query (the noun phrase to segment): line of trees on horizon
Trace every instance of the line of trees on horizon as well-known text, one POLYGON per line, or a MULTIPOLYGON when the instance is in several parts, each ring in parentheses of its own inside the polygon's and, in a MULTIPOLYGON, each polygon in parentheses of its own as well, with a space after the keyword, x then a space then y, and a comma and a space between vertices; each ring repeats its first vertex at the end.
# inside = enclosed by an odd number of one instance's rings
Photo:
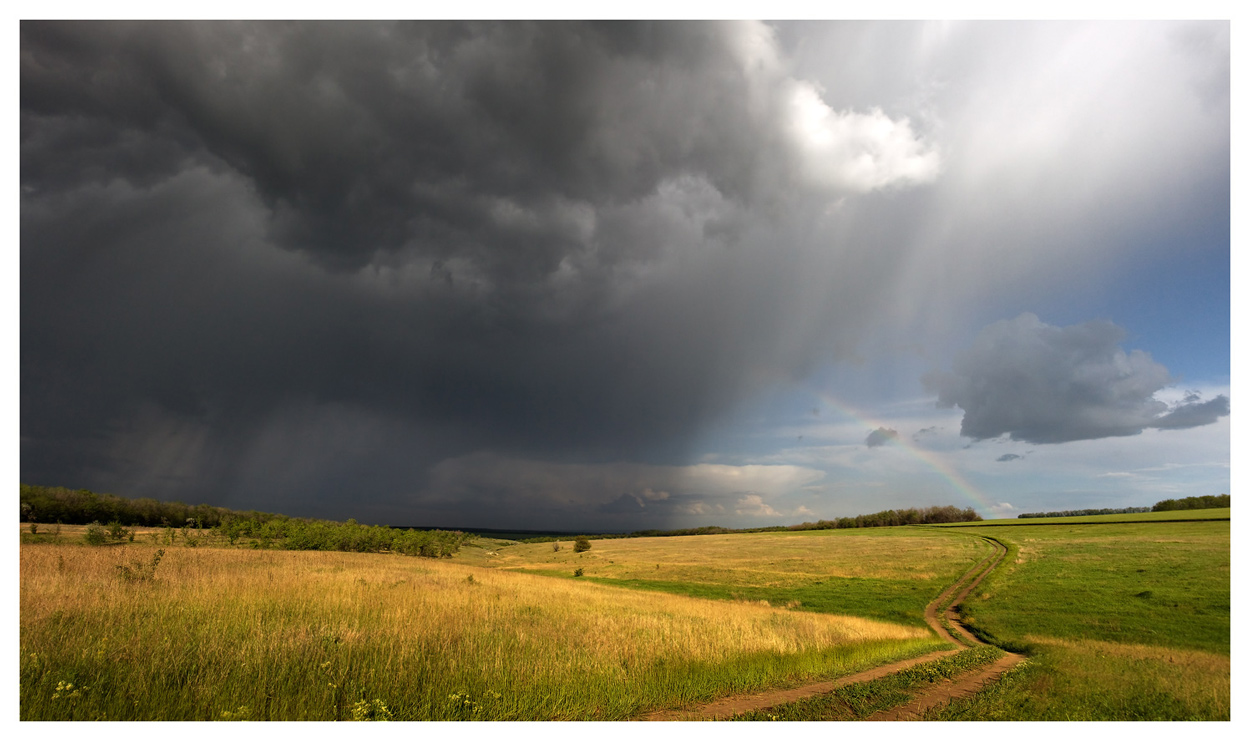
POLYGON ((25 522, 74 524, 83 525, 95 522, 116 522, 129 526, 152 527, 170 525, 179 528, 189 520, 209 529, 232 519, 245 519, 261 523, 286 517, 279 514, 254 511, 237 511, 205 504, 191 505, 175 501, 160 501, 149 498, 127 498, 112 494, 93 492, 87 489, 75 489, 20 484, 21 521, 25 522))
MULTIPOLYGON (((728 528, 714 525, 670 530, 649 529, 623 534, 589 534, 590 538, 601 539, 655 537, 770 532, 821 530, 932 524, 978 521, 983 519, 971 508, 960 509, 950 505, 894 510, 885 510, 877 513, 783 526, 771 526, 751 528, 728 528)), ((568 540, 569 536, 542 536, 524 539, 524 543, 535 543, 568 540)))
POLYGON ((1065 517, 1138 513, 1185 510, 1231 508, 1231 498, 1229 494, 1187 497, 1180 499, 1169 499, 1158 502, 1151 507, 1138 507, 1068 510, 1019 514, 1018 519, 1031 518, 1065 517))
POLYGON ((1228 493, 1218 495, 1210 495, 1162 500, 1154 505, 1153 511, 1171 511, 1221 508, 1231 508, 1231 497, 1228 493))
POLYGON ((164 502, 146 498, 136 499, 60 487, 45 487, 22 484, 20 496, 21 521, 32 523, 91 524, 108 523, 116 530, 126 526, 163 527, 170 530, 181 529, 185 540, 190 529, 215 531, 233 545, 240 539, 250 539, 254 547, 284 550, 323 550, 361 552, 390 552, 433 558, 450 556, 477 537, 465 532, 362 525, 351 519, 346 522, 290 517, 280 514, 251 511, 238 511, 206 505, 189 505, 179 502, 164 502))
MULTIPOLYGON (((259 539, 263 543, 286 549, 305 550, 400 551, 423 550, 441 555, 454 552, 468 536, 458 531, 359 525, 354 519, 345 523, 254 511, 239 511, 203 504, 195 505, 144 498, 134 499, 86 490, 21 484, 20 504, 22 522, 71 524, 114 523, 129 526, 182 528, 189 523, 194 527, 215 529, 233 541, 239 537, 259 539), (456 533, 462 537, 433 539, 415 533, 456 533)), ((703 527, 667 530, 645 530, 622 534, 586 534, 597 539, 864 528, 979 521, 983 519, 971 507, 962 509, 949 505, 891 510, 793 525, 750 528, 703 527)), ((569 535, 526 538, 521 542, 545 542, 570 539, 569 535)))
POLYGON ((1110 508, 1052 511, 1054 512, 1024 513, 1017 516, 1018 519, 1035 518, 1066 517, 1119 514, 1144 513, 1152 511, 1152 507, 1127 507, 1125 508, 1110 508))

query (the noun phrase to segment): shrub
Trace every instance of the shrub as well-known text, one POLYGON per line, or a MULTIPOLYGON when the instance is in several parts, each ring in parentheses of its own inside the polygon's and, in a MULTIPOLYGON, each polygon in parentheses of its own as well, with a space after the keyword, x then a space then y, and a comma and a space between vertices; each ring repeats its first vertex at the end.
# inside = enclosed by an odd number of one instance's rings
POLYGON ((90 545, 103 545, 109 541, 108 531, 98 522, 93 522, 87 526, 84 536, 84 541, 90 545))
POLYGON ((123 565, 117 565, 116 567, 122 579, 129 582, 138 581, 150 581, 154 580, 155 571, 164 554, 164 550, 160 549, 153 556, 149 563, 145 564, 141 561, 133 561, 131 566, 123 565))
POLYGON ((580 577, 584 575, 584 569, 580 567, 574 571, 574 577, 580 577))
POLYGON ((580 537, 575 540, 573 551, 579 553, 590 550, 592 546, 589 540, 585 537, 580 537))
MULTIPOLYGON (((557 552, 561 550, 561 547, 559 541, 553 541, 552 546, 552 551, 557 552)), ((34 527, 32 524, 32 533, 34 527)))

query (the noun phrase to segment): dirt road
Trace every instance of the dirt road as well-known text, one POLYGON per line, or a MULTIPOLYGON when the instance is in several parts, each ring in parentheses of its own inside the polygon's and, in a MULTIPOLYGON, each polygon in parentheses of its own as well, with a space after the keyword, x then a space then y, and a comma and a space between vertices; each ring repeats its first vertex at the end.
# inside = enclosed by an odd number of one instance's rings
MULTIPOLYGON (((912 666, 956 653, 969 645, 984 645, 959 622, 955 608, 1005 557, 1007 548, 993 539, 985 538, 994 548, 994 552, 967 572, 929 604, 925 611, 925 622, 940 636, 953 645, 952 649, 877 667, 833 680, 782 690, 728 697, 695 707, 654 712, 639 718, 648 721, 705 720, 725 719, 741 713, 769 708, 809 697, 826 694, 846 685, 873 680, 905 669, 912 666)), ((867 720, 904 720, 917 719, 928 709, 956 697, 966 696, 974 693, 1019 663, 1024 657, 1014 654, 1008 654, 992 664, 950 681, 939 682, 907 704, 872 716, 867 720)))

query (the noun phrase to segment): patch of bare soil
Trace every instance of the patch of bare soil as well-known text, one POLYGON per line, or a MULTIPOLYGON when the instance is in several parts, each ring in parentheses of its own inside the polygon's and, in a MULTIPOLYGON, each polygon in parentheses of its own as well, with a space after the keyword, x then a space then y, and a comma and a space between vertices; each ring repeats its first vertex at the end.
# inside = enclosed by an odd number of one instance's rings
POLYGON ((708 704, 688 709, 669 710, 654 712, 640 719, 648 721, 713 720, 728 718, 738 714, 767 708, 831 692, 845 685, 872 680, 897 672, 917 664, 957 653, 957 650, 946 650, 878 667, 829 681, 806 685, 786 690, 776 690, 762 693, 727 697, 708 704))
MULTIPOLYGON (((938 617, 949 599, 944 612, 949 625, 971 643, 984 644, 959 623, 955 608, 1006 555, 1006 548, 994 541, 990 541, 995 550, 992 555, 969 570, 928 605, 925 612, 926 623, 938 634, 957 648, 877 667, 833 680, 788 689, 728 697, 696 707, 653 712, 639 719, 649 721, 712 720, 727 718, 740 713, 764 709, 810 697, 825 694, 846 685, 873 680, 902 670, 914 665, 956 653, 967 645, 949 632, 938 617)), ((919 718, 925 710, 954 698, 973 694, 1017 664, 1024 657, 1009 654, 993 664, 953 680, 946 680, 906 705, 874 715, 868 720, 905 720, 919 718)))
POLYGON ((928 709, 947 703, 954 699, 972 696, 988 685, 999 680, 1002 675, 1023 660, 1023 656, 1009 653, 992 664, 972 673, 950 680, 946 680, 936 683, 934 687, 904 705, 872 715, 866 720, 879 721, 919 720, 928 709))

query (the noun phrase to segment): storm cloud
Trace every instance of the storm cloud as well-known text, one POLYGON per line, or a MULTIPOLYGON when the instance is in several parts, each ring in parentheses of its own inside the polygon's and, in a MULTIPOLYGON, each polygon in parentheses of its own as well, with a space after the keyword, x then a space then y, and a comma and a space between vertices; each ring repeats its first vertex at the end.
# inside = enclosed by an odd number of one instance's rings
MULTIPOLYGON (((724 515, 726 524, 799 512, 777 499, 804 487, 808 474, 738 487, 726 482, 761 476, 748 456, 709 479, 708 436, 745 404, 840 364, 859 362, 875 337, 905 333, 940 347, 979 301, 1061 283, 1074 271, 1149 254, 1164 236, 1227 222, 1227 24, 1173 27, 695 23, 242 23, 22 22, 20 35, 21 259, 21 480, 361 521, 454 524, 485 517, 482 504, 555 528, 595 520, 617 528, 724 515), (1048 137, 1018 125, 1009 95, 1041 71, 1063 80, 1034 89, 1047 106, 1049 132, 1118 131, 1115 141, 1048 137), (1075 37, 1094 59, 1114 45, 1125 67, 1053 69, 1052 52, 1075 37), (1116 105, 1097 107, 1078 81, 1096 77, 1116 105), (1018 49, 1028 50, 1011 64, 983 64, 1018 49), (1082 162, 1078 174, 1054 162, 1082 162)), ((1133 412, 1161 427, 1183 428, 1228 411, 1225 398, 1133 412)))
MULTIPOLYGON (((68 469, 92 470, 91 481, 144 491, 162 484, 122 475, 106 460, 167 445, 196 452, 163 453, 166 486, 283 491, 239 474, 297 408, 316 427, 346 414, 380 433, 377 446, 333 457, 343 482, 376 468, 377 458, 399 457, 384 484, 420 481, 419 471, 452 453, 486 448, 578 458, 682 458, 681 443, 766 374, 806 364, 830 352, 830 342, 799 326, 778 355, 782 320, 796 309, 779 290, 803 279, 803 243, 760 251, 761 239, 777 239, 776 215, 806 210, 804 201, 923 184, 937 176, 939 158, 905 120, 873 110, 836 112, 824 105, 814 86, 786 75, 771 30, 759 24, 621 24, 25 23, 22 27, 22 170, 23 296, 23 355, 25 470, 42 481, 68 469)), ((863 290, 849 289, 845 301, 872 300, 863 290)))
POLYGON ((880 427, 870 432, 865 441, 865 445, 870 448, 879 447, 893 440, 897 440, 899 436, 898 431, 885 427, 880 427))
POLYGON ((1045 324, 1035 315, 1023 314, 1014 319, 997 322, 983 329, 970 347, 957 357, 952 371, 927 374, 925 383, 938 394, 939 407, 964 409, 960 433, 975 440, 1004 436, 1034 443, 1056 443, 1139 434, 1146 428, 1180 429, 1208 424, 1229 413, 1228 399, 1222 395, 1206 403, 1191 398, 1172 408, 1155 396, 1174 381, 1166 369, 1141 350, 1123 351, 1124 330, 1103 319, 1063 328, 1045 324))

